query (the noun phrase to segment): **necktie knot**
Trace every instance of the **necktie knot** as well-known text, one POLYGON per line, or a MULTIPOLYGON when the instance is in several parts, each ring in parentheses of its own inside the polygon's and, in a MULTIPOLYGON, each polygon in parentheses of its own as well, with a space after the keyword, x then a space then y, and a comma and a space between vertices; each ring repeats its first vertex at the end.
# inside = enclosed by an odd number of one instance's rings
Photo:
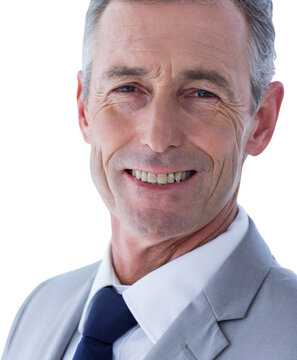
POLYGON ((115 341, 137 323, 126 304, 122 296, 115 291, 112 287, 105 287, 96 293, 91 304, 89 315, 86 322, 83 335, 107 343, 112 343, 115 341))
POLYGON ((137 324, 135 319, 128 308, 122 296, 117 293, 112 287, 105 287, 98 291, 95 295, 91 304, 90 310, 85 325, 82 338, 76 350, 73 360, 112 360, 112 344, 115 341, 130 329, 137 324))

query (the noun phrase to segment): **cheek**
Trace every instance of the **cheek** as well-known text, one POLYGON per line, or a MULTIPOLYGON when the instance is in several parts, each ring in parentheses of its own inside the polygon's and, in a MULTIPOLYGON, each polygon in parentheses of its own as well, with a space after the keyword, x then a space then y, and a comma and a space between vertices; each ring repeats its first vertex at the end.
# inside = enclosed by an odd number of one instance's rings
POLYGON ((189 139, 216 161, 222 162, 225 158, 230 156, 235 153, 239 155, 244 147, 244 129, 242 116, 240 116, 236 113, 218 106, 207 114, 204 111, 204 117, 198 116, 196 119, 192 119, 188 122, 187 131, 189 139))
POLYGON ((101 149, 104 163, 106 166, 113 155, 116 152, 130 141, 134 134, 134 129, 133 122, 129 116, 121 114, 114 110, 114 108, 109 107, 105 107, 95 115, 91 132, 91 140, 93 145, 95 145, 101 149))
POLYGON ((143 108, 148 102, 148 97, 143 92, 139 91, 138 92, 132 93, 122 93, 124 94, 118 93, 114 94, 110 97, 109 102, 109 108, 112 109, 112 110, 115 115, 117 114, 123 116, 129 116, 133 114, 134 112, 139 110, 143 108))
POLYGON ((243 115, 244 114, 219 106, 211 112, 211 116, 202 118, 197 118, 196 121, 189 121, 188 132, 188 139, 207 154, 213 160, 213 167, 212 178, 210 186, 210 191, 211 197, 215 192, 218 197, 237 186, 240 177, 242 161, 244 155, 245 139, 245 131, 247 120, 243 115))

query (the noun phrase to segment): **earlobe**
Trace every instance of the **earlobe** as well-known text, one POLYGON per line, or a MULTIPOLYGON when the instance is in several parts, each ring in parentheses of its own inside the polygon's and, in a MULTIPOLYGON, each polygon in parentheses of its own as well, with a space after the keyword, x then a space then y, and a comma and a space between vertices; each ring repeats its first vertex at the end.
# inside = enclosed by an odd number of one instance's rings
POLYGON ((254 116, 254 126, 250 134, 250 136, 246 146, 246 153, 251 155, 256 156, 263 152, 269 143, 272 137, 275 128, 279 113, 284 94, 284 89, 282 83, 278 82, 272 82, 269 86, 265 95, 257 112, 254 116))
POLYGON ((90 143, 90 131, 88 119, 86 106, 83 97, 82 76, 82 71, 79 71, 77 77, 78 82, 77 95, 77 100, 78 114, 79 124, 84 140, 88 143, 90 143))

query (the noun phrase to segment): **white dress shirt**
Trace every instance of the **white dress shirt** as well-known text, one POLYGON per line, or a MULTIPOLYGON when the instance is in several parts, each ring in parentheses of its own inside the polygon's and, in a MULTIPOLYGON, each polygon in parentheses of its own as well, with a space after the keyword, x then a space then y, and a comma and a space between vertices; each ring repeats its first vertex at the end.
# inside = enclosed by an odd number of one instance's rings
POLYGON ((122 293, 128 307, 136 319, 138 324, 117 340, 113 346, 113 360, 138 360, 143 359, 153 346, 157 342, 187 305, 198 295, 242 240, 248 229, 248 217, 243 208, 239 206, 237 216, 225 233, 208 243, 166 264, 150 273, 129 287, 121 285, 113 269, 111 257, 111 249, 110 244, 100 265, 83 312, 78 328, 70 343, 63 360, 72 360, 74 354, 81 337, 91 301, 96 292, 103 287, 110 285, 114 286, 118 292, 122 293))

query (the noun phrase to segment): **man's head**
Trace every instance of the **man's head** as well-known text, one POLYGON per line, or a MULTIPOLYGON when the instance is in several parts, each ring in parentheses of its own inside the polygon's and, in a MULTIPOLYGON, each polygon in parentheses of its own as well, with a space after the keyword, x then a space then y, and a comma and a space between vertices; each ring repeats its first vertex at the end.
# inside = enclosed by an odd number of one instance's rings
MULTIPOLYGON (((250 69, 251 29, 246 17, 237 4, 230 0, 211 1, 113 1, 107 5, 93 32, 93 50, 91 75, 87 99, 83 97, 81 75, 79 79, 78 99, 80 124, 85 140, 91 144, 91 168, 93 180, 111 213, 114 231, 124 231, 131 236, 141 237, 154 243, 172 238, 186 237, 200 230, 215 219, 225 209, 236 208, 236 198, 240 180, 242 165, 247 154, 257 155, 265 149, 272 136, 283 94, 281 83, 266 84, 260 92, 267 89, 263 99, 254 100, 255 85, 251 81, 250 69), (173 178, 178 181, 181 171, 184 181, 171 183, 173 178), (163 182, 167 185, 148 184, 147 180, 154 182, 163 182), (141 173, 142 180, 135 177, 141 173)), ((266 71, 266 80, 270 81, 273 70, 272 55, 269 76, 266 71)), ((274 54, 272 44, 269 51, 274 54)))
MULTIPOLYGON (((272 0, 232 0, 244 15, 249 29, 249 36, 247 40, 247 55, 249 63, 251 82, 251 111, 255 112, 261 101, 274 74, 274 70, 275 48, 274 49, 275 33, 272 18, 272 0)), ((99 20, 104 10, 112 0, 91 0, 88 11, 86 15, 83 49, 83 93, 85 102, 87 102, 93 63, 96 40, 95 31, 99 20)), ((141 2, 168 2, 177 0, 124 0, 122 1, 141 2)), ((219 0, 193 0, 201 3, 214 2, 219 0)))

